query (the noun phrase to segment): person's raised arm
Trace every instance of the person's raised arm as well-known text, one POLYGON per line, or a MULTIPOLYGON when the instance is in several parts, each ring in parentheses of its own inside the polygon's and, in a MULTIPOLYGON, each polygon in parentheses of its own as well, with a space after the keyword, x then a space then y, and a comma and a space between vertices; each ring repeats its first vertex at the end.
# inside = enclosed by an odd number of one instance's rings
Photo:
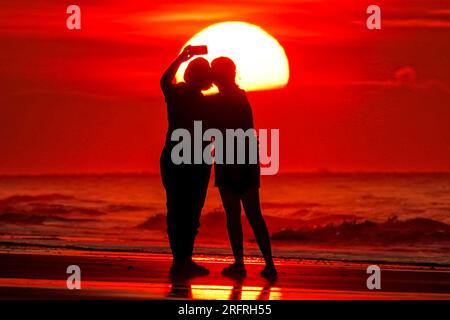
POLYGON ((189 47, 191 46, 187 46, 183 51, 171 64, 164 73, 160 81, 161 88, 164 94, 166 95, 174 84, 173 82, 177 71, 182 63, 190 59, 192 57, 191 56, 189 52, 189 47))

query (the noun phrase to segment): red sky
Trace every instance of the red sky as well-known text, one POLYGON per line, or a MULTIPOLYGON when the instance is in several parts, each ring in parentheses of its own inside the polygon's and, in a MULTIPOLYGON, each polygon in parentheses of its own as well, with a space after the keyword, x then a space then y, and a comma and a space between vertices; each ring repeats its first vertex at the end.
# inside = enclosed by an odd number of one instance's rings
POLYGON ((15 174, 158 171, 159 156, 167 126, 164 101, 159 88, 159 76, 188 39, 203 28, 216 22, 238 20, 257 24, 278 39, 285 49, 291 66, 291 78, 288 86, 281 90, 250 93, 257 128, 280 128, 280 171, 306 171, 326 169, 337 171, 450 171, 450 40, 450 3, 434 0, 392 1, 282 1, 202 1, 84 0, 74 0, 82 9, 82 31, 68 31, 65 26, 67 1, 50 0, 17 0, 2 3, 0 13, 0 174, 15 174), (368 31, 365 26, 367 5, 377 3, 382 8, 382 31, 368 31))

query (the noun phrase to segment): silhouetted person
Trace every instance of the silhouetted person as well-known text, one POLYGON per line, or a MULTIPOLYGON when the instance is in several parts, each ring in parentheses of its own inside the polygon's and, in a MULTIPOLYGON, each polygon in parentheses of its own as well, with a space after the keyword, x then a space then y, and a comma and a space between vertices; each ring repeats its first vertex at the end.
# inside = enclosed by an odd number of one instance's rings
MULTIPOLYGON (((189 277, 209 274, 207 269, 193 262, 192 257, 195 238, 198 231, 200 215, 205 201, 210 174, 211 166, 206 164, 194 164, 191 158, 191 164, 174 164, 171 158, 172 147, 179 142, 171 142, 171 133, 177 129, 187 129, 193 137, 194 120, 200 120, 204 117, 205 99, 201 91, 209 88, 212 84, 210 68, 208 61, 202 58, 197 58, 190 62, 185 72, 183 83, 174 84, 174 77, 181 64, 191 58, 188 46, 166 70, 161 79, 161 86, 167 106, 168 118, 168 129, 165 144, 160 158, 161 178, 166 191, 167 221, 167 230, 173 257, 173 263, 169 274, 175 277, 182 276, 189 277)), ((190 154, 193 158, 193 149, 190 154)))
MULTIPOLYGON (((250 149, 246 148, 247 155, 245 164, 237 164, 237 150, 235 147, 234 158, 234 164, 214 164, 215 172, 215 184, 218 188, 226 214, 228 234, 235 261, 221 272, 225 275, 234 277, 246 275, 243 254, 243 235, 241 219, 241 202, 248 220, 252 228, 258 245, 267 264, 260 275, 269 278, 274 278, 277 273, 274 264, 271 251, 270 236, 261 211, 259 194, 260 180, 260 172, 259 163, 251 164, 248 155, 250 149)), ((230 59, 223 56, 214 60, 211 64, 214 84, 218 87, 219 93, 209 98, 216 109, 216 115, 213 120, 214 124, 222 133, 226 142, 226 129, 254 129, 253 118, 251 107, 245 92, 239 88, 235 82, 236 72, 235 63, 230 59)), ((224 146, 223 161, 227 158, 224 146)))

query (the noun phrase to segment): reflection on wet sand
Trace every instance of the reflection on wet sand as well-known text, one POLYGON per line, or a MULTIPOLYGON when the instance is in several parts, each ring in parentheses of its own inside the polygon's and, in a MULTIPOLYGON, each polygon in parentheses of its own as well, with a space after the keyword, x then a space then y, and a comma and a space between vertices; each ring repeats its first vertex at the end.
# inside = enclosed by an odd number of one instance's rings
POLYGON ((236 281, 233 286, 227 285, 217 285, 195 284, 191 284, 188 279, 187 281, 180 281, 172 282, 170 290, 166 298, 175 299, 189 299, 212 300, 277 300, 281 299, 281 292, 280 288, 273 287, 269 281, 265 286, 244 286, 242 281, 236 281))
POLYGON ((220 275, 221 270, 230 263, 229 258, 213 256, 203 256, 201 261, 211 272, 211 276, 192 279, 188 282, 168 280, 168 271, 172 262, 171 256, 163 254, 60 250, 56 251, 47 250, 31 252, 14 248, 14 252, 8 251, 0 252, 0 299, 185 299, 235 299, 314 300, 395 299, 408 300, 437 299, 448 300, 450 296, 448 288, 450 268, 445 266, 382 265, 384 289, 379 291, 367 290, 366 284, 367 276, 365 263, 349 263, 336 261, 276 260, 281 274, 275 283, 269 283, 258 275, 263 263, 257 261, 247 261, 248 275, 241 282, 220 275), (82 267, 82 290, 67 290, 67 282, 66 265, 76 264, 82 267))

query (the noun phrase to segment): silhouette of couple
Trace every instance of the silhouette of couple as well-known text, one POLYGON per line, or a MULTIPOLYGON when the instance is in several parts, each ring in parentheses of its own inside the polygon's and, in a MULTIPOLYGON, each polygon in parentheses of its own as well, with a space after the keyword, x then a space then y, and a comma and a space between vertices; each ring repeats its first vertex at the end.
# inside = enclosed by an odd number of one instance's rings
MULTIPOLYGON (((236 70, 234 62, 230 58, 222 57, 213 60, 211 66, 205 58, 196 58, 189 63, 184 75, 184 82, 176 84, 174 78, 181 64, 191 58, 193 54, 188 45, 161 77, 161 86, 167 106, 168 118, 168 130, 160 161, 162 181, 166 192, 167 218, 167 230, 174 261, 169 272, 172 277, 183 277, 187 278, 210 274, 207 269, 192 261, 195 238, 198 232, 200 216, 205 202, 211 169, 211 164, 193 164, 194 150, 192 146, 190 163, 174 164, 171 158, 172 148, 178 143, 171 140, 172 132, 177 129, 189 130, 193 138, 194 121, 202 121, 203 127, 219 129, 224 134, 226 129, 253 129, 252 111, 245 92, 235 84, 236 70), (214 82, 220 93, 204 97, 202 91, 210 88, 214 82)), ((241 220, 241 203, 266 263, 261 275, 267 278, 274 278, 277 273, 273 261, 269 233, 261 211, 259 194, 260 178, 259 164, 238 164, 214 164, 215 176, 215 186, 218 187, 224 209, 226 214, 228 234, 235 262, 221 271, 223 275, 233 277, 244 277, 246 273, 243 249, 243 234, 241 220)), ((236 148, 233 157, 237 157, 236 148)), ((227 159, 224 150, 223 159, 227 159)), ((206 141, 204 147, 211 143, 206 141)))

